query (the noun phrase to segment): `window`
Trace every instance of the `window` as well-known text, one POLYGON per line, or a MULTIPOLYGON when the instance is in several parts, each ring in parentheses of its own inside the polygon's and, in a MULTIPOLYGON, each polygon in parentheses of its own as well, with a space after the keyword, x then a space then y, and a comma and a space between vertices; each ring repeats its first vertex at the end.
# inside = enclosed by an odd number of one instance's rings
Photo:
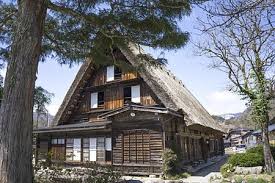
POLYGON ((111 159, 112 153, 111 155, 112 147, 112 139, 110 138, 106 138, 105 141, 105 151, 106 149, 105 156, 105 161, 111 161, 111 159))
POLYGON ((97 154, 96 156, 97 152, 96 154, 97 150, 96 152, 97 144, 97 138, 90 138, 90 144, 89 149, 90 155, 89 153, 90 159, 89 157, 90 161, 96 161, 97 159, 97 154))
POLYGON ((84 162, 89 161, 90 157, 89 159, 89 145, 90 143, 89 138, 83 138, 83 160, 84 162))
POLYGON ((98 92, 98 107, 104 107, 104 92, 98 92))
POLYGON ((103 137, 98 137, 97 140, 97 161, 105 161, 105 138, 103 137))
POLYGON ((116 80, 121 79, 122 72, 121 72, 120 68, 116 67, 114 69, 114 79, 116 80))
POLYGON ((75 139, 70 138, 68 140, 67 138, 66 149, 66 160, 73 161, 80 161, 81 159, 81 139, 79 138, 73 138, 75 139))
POLYGON ((135 103, 140 103, 140 85, 135 85, 137 86, 131 86, 131 92, 132 96, 131 101, 135 103))
POLYGON ((60 138, 59 139, 57 138, 53 139, 52 138, 51 144, 54 145, 64 145, 65 144, 65 140, 60 138))
POLYGON ((115 80, 114 79, 114 66, 108 66, 107 69, 107 79, 106 80, 107 82, 115 80))
POLYGON ((91 93, 91 108, 104 108, 104 93, 102 90, 101 92, 97 92, 91 93))
POLYGON ((51 144, 54 145, 52 144, 57 144, 57 139, 52 139, 52 140, 51 144))
POLYGON ((122 72, 121 72, 120 68, 117 67, 113 65, 112 66, 108 66, 107 69, 107 78, 106 80, 107 82, 116 80, 121 79, 122 72))
POLYGON ((140 103, 140 85, 134 85, 136 86, 125 87, 124 90, 124 104, 131 102, 136 103, 140 103))
POLYGON ((66 160, 72 161, 73 159, 73 139, 69 138, 71 139, 67 139, 66 144, 66 160))
POLYGON ((131 101, 131 87, 128 87, 124 88, 124 104, 132 102, 131 101))

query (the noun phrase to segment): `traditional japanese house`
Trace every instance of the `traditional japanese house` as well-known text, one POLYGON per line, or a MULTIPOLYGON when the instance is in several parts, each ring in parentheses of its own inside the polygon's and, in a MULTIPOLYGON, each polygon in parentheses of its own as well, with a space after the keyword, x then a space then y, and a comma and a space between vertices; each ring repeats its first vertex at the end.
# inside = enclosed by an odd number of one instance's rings
POLYGON ((63 160, 69 164, 81 164, 87 162, 95 162, 101 164, 109 164, 122 171, 126 174, 162 174, 162 153, 167 148, 177 148, 185 165, 206 160, 211 157, 224 153, 222 128, 187 89, 182 82, 175 77, 163 64, 148 64, 148 60, 139 56, 139 49, 132 47, 118 50, 116 55, 128 65, 127 70, 113 65, 101 66, 94 65, 92 59, 85 62, 80 69, 55 117, 53 126, 46 128, 35 129, 34 132, 37 136, 37 147, 39 159, 43 158, 43 153, 51 152, 53 161, 63 160))

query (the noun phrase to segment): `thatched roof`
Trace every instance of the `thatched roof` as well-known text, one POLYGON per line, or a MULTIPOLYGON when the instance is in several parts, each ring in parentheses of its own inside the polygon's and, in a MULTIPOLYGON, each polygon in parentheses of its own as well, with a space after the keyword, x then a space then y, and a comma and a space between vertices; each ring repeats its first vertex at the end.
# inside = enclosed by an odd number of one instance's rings
POLYGON ((72 100, 75 99, 76 95, 79 94, 80 88, 84 85, 83 80, 83 78, 90 74, 92 65, 92 61, 91 59, 87 59, 80 68, 74 80, 65 96, 65 97, 55 116, 53 120, 53 124, 56 125, 60 124, 60 123, 62 116, 66 115, 67 110, 68 110, 70 103, 74 103, 73 102, 72 100))
POLYGON ((187 114, 187 125, 198 124, 203 126, 212 128, 219 131, 223 131, 222 126, 215 121, 212 117, 180 80, 178 80, 176 76, 163 65, 158 65, 146 64, 146 60, 140 58, 138 55, 143 54, 141 49, 135 45, 131 45, 130 48, 122 48, 120 49, 123 54, 131 64, 135 67, 140 68, 139 73, 140 75, 156 95, 166 107, 177 111, 180 110, 187 114))
MULTIPOLYGON (((164 65, 158 64, 148 64, 148 60, 143 57, 140 57, 140 54, 143 54, 140 48, 132 45, 127 48, 120 48, 120 50, 134 68, 137 68, 140 75, 143 79, 156 95, 164 105, 167 108, 171 109, 175 111, 181 111, 187 116, 186 121, 187 125, 199 125, 211 128, 219 131, 223 131, 222 126, 218 124, 199 102, 183 84, 183 83, 174 76, 164 65)), ((73 85, 68 92, 55 118, 56 122, 60 121, 61 114, 65 112, 66 104, 68 104, 74 90, 76 90, 79 81, 81 76, 82 76, 86 73, 82 73, 91 65, 86 63, 81 67, 79 74, 78 73, 73 85)))

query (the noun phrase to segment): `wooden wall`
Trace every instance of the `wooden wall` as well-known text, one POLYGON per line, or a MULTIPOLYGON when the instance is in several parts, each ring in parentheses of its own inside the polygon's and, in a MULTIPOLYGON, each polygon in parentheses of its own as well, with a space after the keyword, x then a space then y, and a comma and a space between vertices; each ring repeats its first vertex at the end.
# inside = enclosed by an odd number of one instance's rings
POLYGON ((162 159, 162 155, 164 146, 163 141, 163 133, 161 123, 161 117, 153 113, 141 112, 135 112, 135 116, 133 117, 130 116, 129 112, 126 112, 113 119, 112 129, 113 137, 113 165, 119 167, 122 172, 129 174, 134 173, 147 174, 157 174, 161 173, 162 159))
POLYGON ((206 128, 198 127, 186 127, 184 122, 180 119, 174 119, 167 123, 166 123, 164 128, 165 134, 165 142, 166 148, 171 148, 177 151, 181 152, 181 157, 185 163, 198 162, 196 161, 205 160, 210 157, 223 154, 223 145, 222 134, 216 131, 210 131, 206 128))
POLYGON ((101 68, 94 73, 91 77, 89 83, 88 81, 85 87, 84 86, 84 91, 80 94, 81 96, 79 101, 69 118, 67 123, 74 123, 78 121, 83 121, 83 119, 87 120, 91 120, 98 117, 97 116, 101 113, 111 110, 123 107, 124 105, 124 99, 123 88, 129 86, 140 85, 140 105, 151 106, 160 104, 160 102, 152 91, 146 83, 138 76, 137 72, 122 72, 121 80, 115 80, 110 82, 106 82, 106 68, 101 68), (91 92, 101 92, 102 90, 104 93, 104 98, 105 102, 103 107, 94 109, 90 108, 91 96, 91 92))
POLYGON ((107 82, 106 79, 106 67, 102 67, 104 68, 98 68, 100 69, 96 70, 91 79, 88 85, 89 87, 94 86, 99 86, 107 84, 119 82, 129 80, 135 79, 139 77, 137 71, 122 71, 121 79, 107 82))
POLYGON ((125 130, 118 132, 114 133, 113 142, 113 164, 123 164, 127 165, 128 164, 161 164, 162 160, 161 159, 163 147, 162 140, 162 133, 156 130, 142 129, 134 129, 132 130, 125 130))

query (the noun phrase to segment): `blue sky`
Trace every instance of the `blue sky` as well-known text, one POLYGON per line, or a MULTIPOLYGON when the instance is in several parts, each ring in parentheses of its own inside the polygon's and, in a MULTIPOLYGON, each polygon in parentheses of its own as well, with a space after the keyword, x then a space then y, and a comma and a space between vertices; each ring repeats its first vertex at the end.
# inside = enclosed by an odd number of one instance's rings
MULTIPOLYGON (((211 114, 218 114, 242 112, 245 108, 245 102, 241 100, 239 96, 233 93, 227 91, 228 81, 225 74, 219 71, 208 68, 211 60, 204 56, 195 56, 196 49, 192 43, 201 39, 200 35, 196 34, 196 29, 197 23, 196 18, 204 14, 197 8, 195 8, 190 16, 183 19, 180 25, 182 29, 190 32, 191 36, 191 40, 184 48, 174 51, 165 52, 165 56, 168 60, 168 67, 178 78, 182 80, 185 85, 201 103, 211 114)), ((60 66, 54 59, 49 59, 44 63, 39 63, 38 78, 35 84, 43 87, 49 91, 55 94, 51 105, 48 106, 49 111, 53 116, 57 111, 80 66, 76 65, 70 69, 67 65, 60 66)), ((156 57, 160 54, 161 50, 156 50, 149 48, 145 48, 146 51, 156 57)))

